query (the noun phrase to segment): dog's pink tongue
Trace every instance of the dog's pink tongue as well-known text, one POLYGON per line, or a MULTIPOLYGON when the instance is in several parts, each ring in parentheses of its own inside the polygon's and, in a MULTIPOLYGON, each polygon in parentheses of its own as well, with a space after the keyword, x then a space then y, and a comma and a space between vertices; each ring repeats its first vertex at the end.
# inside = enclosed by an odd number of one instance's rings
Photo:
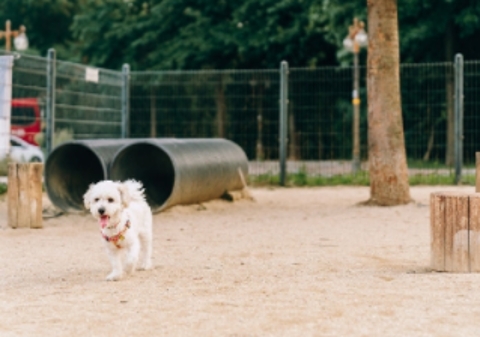
POLYGON ((101 228, 105 228, 107 226, 108 222, 108 216, 101 216, 100 220, 100 224, 101 228))

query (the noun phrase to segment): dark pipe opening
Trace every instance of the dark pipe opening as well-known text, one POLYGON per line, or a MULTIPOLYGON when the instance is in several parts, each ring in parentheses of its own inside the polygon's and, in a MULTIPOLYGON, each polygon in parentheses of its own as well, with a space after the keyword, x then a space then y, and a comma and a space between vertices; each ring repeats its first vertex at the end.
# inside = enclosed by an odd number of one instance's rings
POLYGON ((106 170, 97 154, 87 147, 80 144, 68 144, 56 148, 49 156, 46 162, 45 173, 46 171, 45 181, 47 192, 51 201, 59 207, 65 210, 69 209, 84 210, 83 196, 92 182, 97 182, 106 179, 106 170))
POLYGON ((172 193, 175 180, 175 170, 171 159, 167 153, 158 147, 154 145, 146 143, 139 143, 124 148, 116 155, 111 167, 111 176, 112 180, 121 180, 134 179, 143 183, 147 201, 153 210, 161 207, 168 200, 172 193))

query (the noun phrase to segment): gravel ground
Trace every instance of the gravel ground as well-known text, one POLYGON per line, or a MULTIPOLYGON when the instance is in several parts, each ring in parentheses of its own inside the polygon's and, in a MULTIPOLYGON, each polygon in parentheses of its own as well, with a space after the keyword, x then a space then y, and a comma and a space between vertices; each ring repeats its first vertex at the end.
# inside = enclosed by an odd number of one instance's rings
POLYGON ((44 220, 44 229, 7 229, 7 204, 0 200, 0 336, 7 336, 380 336, 480 336, 480 274, 435 273, 430 270, 429 196, 431 192, 450 190, 472 192, 474 187, 412 187, 411 192, 415 202, 404 206, 388 207, 357 206, 368 198, 370 189, 363 187, 280 188, 253 188, 251 193, 255 199, 231 202, 216 200, 198 205, 176 206, 154 216, 154 270, 135 273, 118 282, 105 282, 109 264, 95 220, 88 214, 71 214, 44 220))

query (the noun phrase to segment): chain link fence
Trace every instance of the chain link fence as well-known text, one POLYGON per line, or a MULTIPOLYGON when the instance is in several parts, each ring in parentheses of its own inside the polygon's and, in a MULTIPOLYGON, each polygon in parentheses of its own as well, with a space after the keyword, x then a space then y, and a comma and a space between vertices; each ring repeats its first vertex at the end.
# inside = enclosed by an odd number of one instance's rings
POLYGON ((87 67, 72 63, 61 61, 56 61, 55 116, 54 120, 56 133, 64 131, 76 139, 109 138, 121 138, 122 118, 121 100, 122 94, 122 72, 87 67))
POLYGON ((29 142, 41 144, 43 140, 41 132, 44 120, 46 89, 46 72, 47 70, 45 58, 32 56, 24 57, 14 53, 13 58, 12 78, 11 129, 12 134, 28 140, 29 142))
MULTIPOLYGON (((198 138, 223 137, 234 141, 244 149, 250 161, 250 176, 277 183, 280 170, 280 94, 281 82, 280 69, 262 70, 240 70, 162 71, 134 72, 99 69, 48 58, 23 55, 15 57, 13 72, 13 106, 16 101, 29 98, 37 101, 40 111, 39 118, 44 132, 50 124, 54 132, 54 145, 69 139, 140 137, 161 137, 198 138), (51 123, 47 123, 49 113, 52 117, 51 123)), ((316 177, 352 176, 353 112, 352 102, 353 72, 352 67, 324 67, 316 69, 294 68, 288 71, 287 141, 286 174, 316 177)), ((429 64, 403 64, 400 68, 403 117, 406 150, 411 175, 453 176, 455 156, 455 67, 453 62, 429 64)), ((471 61, 464 64, 463 154, 463 178, 474 175, 475 153, 478 149, 480 120, 476 116, 480 74, 480 62, 471 61)), ((360 66, 360 147, 361 173, 368 172, 366 69, 360 66)), ((43 132, 36 136, 40 145, 44 146, 43 132)))
POLYGON ((122 90, 123 78, 121 72, 88 67, 83 65, 57 60, 53 57, 47 58, 16 54, 10 54, 3 51, 1 55, 13 55, 14 59, 12 75, 12 108, 11 115, 12 133, 40 146, 46 149, 47 145, 46 133, 49 127, 54 130, 52 144, 54 146, 71 139, 110 138, 120 138, 122 123, 122 90), (48 125, 49 116, 52 112, 52 125, 48 125))
POLYGON ((145 72, 134 72, 131 76, 131 137, 188 137, 199 138, 220 137, 230 139, 242 147, 250 160, 266 162, 272 160, 278 160, 278 134, 279 80, 278 71, 273 70, 247 71, 221 71, 145 72))

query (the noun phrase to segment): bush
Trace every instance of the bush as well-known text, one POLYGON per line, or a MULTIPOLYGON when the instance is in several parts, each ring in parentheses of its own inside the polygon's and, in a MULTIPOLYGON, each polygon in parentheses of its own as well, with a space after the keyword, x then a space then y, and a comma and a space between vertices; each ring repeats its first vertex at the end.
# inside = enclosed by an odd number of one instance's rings
MULTIPOLYGON (((292 174, 287 174, 286 181, 286 186, 335 186, 339 185, 356 186, 370 186, 369 174, 365 170, 355 174, 335 175, 327 177, 328 176, 309 176, 302 168, 299 172, 292 174)), ((423 185, 455 185, 455 178, 453 175, 431 174, 417 174, 409 177, 409 182, 410 186, 423 185)), ((279 185, 279 179, 278 174, 264 174, 257 176, 250 176, 249 179, 250 185, 255 186, 270 186, 279 185)), ((463 175, 461 184, 473 186, 475 185, 475 175, 463 175)))
POLYGON ((0 161, 0 176, 7 176, 8 174, 8 165, 10 161, 8 157, 1 160, 0 161))
MULTIPOLYGON (((53 147, 55 147, 60 144, 74 139, 74 134, 72 129, 60 129, 55 131, 53 142, 53 147)), ((36 135, 35 138, 36 141, 42 149, 44 152, 46 147, 45 140, 45 135, 43 132, 36 135)))
POLYGON ((0 183, 0 195, 5 194, 7 191, 7 184, 3 183, 0 183))

